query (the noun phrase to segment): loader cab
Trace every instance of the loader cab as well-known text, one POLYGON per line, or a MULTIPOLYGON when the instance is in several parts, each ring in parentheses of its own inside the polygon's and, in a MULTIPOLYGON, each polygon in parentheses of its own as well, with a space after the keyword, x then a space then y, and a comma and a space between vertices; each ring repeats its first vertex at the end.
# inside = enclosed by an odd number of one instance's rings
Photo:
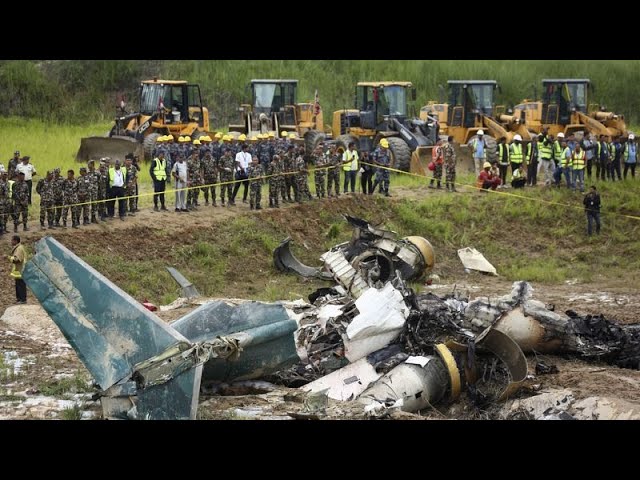
POLYGON ((253 79, 250 84, 252 97, 252 110, 255 117, 263 113, 270 117, 274 114, 278 117, 278 124, 283 124, 296 125, 294 107, 297 101, 297 88, 298 80, 283 79, 275 80, 253 79))
POLYGON ((360 113, 360 123, 362 128, 367 129, 372 129, 386 130, 380 126, 392 118, 397 118, 402 122, 408 117, 408 104, 409 98, 415 101, 415 90, 413 86, 410 82, 359 82, 356 86, 355 103, 355 107, 360 113))
POLYGON ((156 120, 166 124, 184 124, 195 122, 201 127, 205 126, 205 113, 203 109, 199 85, 189 84, 184 81, 171 81, 154 79, 154 80, 142 82, 140 86, 140 114, 147 116, 157 115, 156 120))
POLYGON ((544 124, 555 124, 566 125, 571 123, 571 117, 572 113, 577 111, 587 113, 588 101, 588 92, 590 85, 590 79, 542 79, 543 93, 542 97, 543 109, 542 115, 544 124))
POLYGON ((493 116, 494 110, 494 92, 498 85, 496 81, 490 80, 483 80, 479 81, 475 80, 462 81, 458 80, 448 80, 449 98, 449 108, 447 122, 450 126, 469 128, 476 127, 477 115, 493 116))

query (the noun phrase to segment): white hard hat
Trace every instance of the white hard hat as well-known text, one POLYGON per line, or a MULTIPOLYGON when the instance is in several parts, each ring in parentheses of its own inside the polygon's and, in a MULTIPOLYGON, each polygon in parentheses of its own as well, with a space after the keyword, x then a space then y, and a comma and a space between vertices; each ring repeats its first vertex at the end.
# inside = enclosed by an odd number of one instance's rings
POLYGON ((516 134, 513 139, 515 141, 522 141, 522 137, 518 134, 516 134))
POLYGON ((628 138, 631 140, 633 140, 635 138, 634 134, 629 134, 628 138))
POLYGON ((557 135, 558 138, 564 138, 565 136, 563 132, 559 132, 557 135))
POLYGON ((479 131, 478 129, 477 135, 484 135, 484 132, 481 128, 479 131))

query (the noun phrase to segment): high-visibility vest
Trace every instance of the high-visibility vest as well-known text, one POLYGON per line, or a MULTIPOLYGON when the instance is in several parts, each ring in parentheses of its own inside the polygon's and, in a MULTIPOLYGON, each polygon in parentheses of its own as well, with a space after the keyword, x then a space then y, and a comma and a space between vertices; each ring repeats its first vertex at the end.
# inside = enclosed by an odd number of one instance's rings
POLYGON ((155 166, 153 172, 156 179, 156 180, 161 181, 166 180, 167 177, 166 172, 166 160, 164 159, 155 158, 154 161, 155 162, 155 166))
MULTIPOLYGON (((537 160, 537 158, 535 159, 531 159, 533 147, 533 142, 531 142, 527 144, 526 161, 530 163, 531 162, 537 160)), ((538 153, 540 153, 540 147, 539 143, 537 144, 538 148, 538 153)))
POLYGON ((563 150, 559 141, 557 140, 556 140, 553 145, 553 153, 556 163, 560 162, 563 156, 563 150))
POLYGON ((585 168, 585 152, 586 151, 582 150, 579 152, 574 151, 573 154, 572 162, 573 170, 581 170, 585 168))
POLYGON ((509 146, 511 147, 510 161, 513 163, 522 163, 523 159, 522 144, 519 144, 513 143, 509 146))
POLYGON ((344 171, 358 170, 358 154, 356 150, 351 151, 347 149, 343 155, 343 162, 347 162, 350 161, 350 163, 344 163, 343 166, 344 171))
MULTIPOLYGON (((110 167, 109 170, 109 186, 112 188, 115 177, 115 167, 110 167)), ((127 174, 126 167, 121 167, 120 171, 122 172, 123 178, 123 185, 126 184, 126 176, 127 174)))
POLYGON ((22 271, 27 260, 26 255, 24 248, 20 243, 14 249, 10 257, 10 261, 12 262, 12 271, 10 272, 10 276, 16 279, 22 279, 22 271), (18 268, 18 264, 14 263, 15 255, 12 255, 18 250, 22 253, 24 260, 18 268))
MULTIPOLYGON (((629 142, 628 142, 626 143, 625 144, 625 149, 624 147, 623 157, 625 161, 626 162, 629 158, 629 142)), ((636 155, 635 158, 636 163, 638 159, 638 149, 636 144, 635 147, 635 153, 636 155)))
POLYGON ((562 153, 560 159, 560 164, 563 168, 570 167, 571 165, 571 156, 572 152, 570 148, 566 147, 562 153), (567 153, 569 153, 569 155, 567 158, 567 153))
POLYGON ((543 142, 538 142, 539 149, 540 153, 540 158, 543 160, 550 160, 552 157, 552 146, 547 143, 543 142))
POLYGON ((508 165, 510 155, 510 151, 507 145, 505 144, 500 143, 497 147, 498 147, 498 159, 499 163, 503 163, 503 154, 504 156, 503 149, 505 149, 506 147, 507 157, 506 161, 508 165))

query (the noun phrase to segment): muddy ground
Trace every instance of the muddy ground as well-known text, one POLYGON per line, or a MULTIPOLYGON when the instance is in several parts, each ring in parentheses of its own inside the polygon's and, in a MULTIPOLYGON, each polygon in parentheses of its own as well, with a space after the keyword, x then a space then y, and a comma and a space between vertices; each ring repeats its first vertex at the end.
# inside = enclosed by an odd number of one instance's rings
MULTIPOLYGON (((56 327, 30 294, 27 306, 12 306, 15 299, 12 282, 4 264, 0 276, 0 344, 0 419, 46 418, 100 418, 99 404, 92 400, 91 377, 56 327)), ((249 212, 248 205, 239 203, 235 208, 201 207, 199 212, 184 214, 146 210, 122 222, 117 219, 77 230, 33 231, 20 233, 25 243, 30 244, 45 234, 51 234, 75 252, 107 251, 136 238, 136 252, 144 256, 151 252, 162 255, 149 232, 155 232, 158 218, 164 218, 162 233, 168 240, 189 238, 190 232, 203 228, 209 228, 237 214, 262 215, 278 221, 291 223, 291 228, 302 240, 307 222, 291 222, 286 210, 299 208, 303 214, 297 216, 313 223, 312 212, 315 207, 308 205, 290 205, 280 209, 249 212), (173 221, 180 214, 180 224, 173 221)), ((640 372, 567 358, 545 356, 546 360, 557 365, 559 373, 530 378, 523 392, 524 396, 550 389, 569 389, 576 403, 596 396, 616 406, 614 418, 632 418, 640 412, 640 372)), ((636 323, 640 317, 640 295, 636 286, 626 278, 609 278, 600 274, 590 284, 576 283, 570 280, 560 285, 533 284, 535 298, 554 305, 558 311, 573 309, 581 313, 604 313, 610 318, 621 323, 636 323)), ((268 392, 269 388, 241 392, 249 395, 202 396, 200 418, 290 418, 316 415, 306 399, 301 399, 296 390, 284 389, 268 392)), ((468 293, 470 297, 485 296, 494 297, 509 293, 512 283, 501 278, 472 273, 465 274, 457 258, 443 260, 441 268, 446 271, 447 285, 436 282, 423 288, 439 294, 449 293, 455 288, 468 293)), ((416 415, 393 412, 391 418, 487 418, 473 411, 463 402, 457 405, 445 406, 416 415)), ((364 418, 362 410, 351 405, 328 405, 323 418, 364 418)), ((327 201, 327 208, 347 210, 361 206, 367 199, 357 195, 327 201)), ((190 310, 193 306, 159 314, 166 322, 178 318, 190 310)), ((416 190, 397 188, 391 201, 417 195, 416 190)), ((529 368, 532 375, 536 358, 529 357, 529 368)), ((226 393, 239 393, 231 388, 226 393)))

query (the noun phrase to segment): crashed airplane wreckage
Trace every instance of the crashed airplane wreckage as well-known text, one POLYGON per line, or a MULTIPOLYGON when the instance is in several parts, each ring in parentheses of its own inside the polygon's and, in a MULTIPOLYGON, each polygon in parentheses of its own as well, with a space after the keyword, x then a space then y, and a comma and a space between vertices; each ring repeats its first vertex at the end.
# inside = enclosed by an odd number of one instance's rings
POLYGON ((470 302, 453 294, 442 298, 430 293, 416 294, 407 287, 398 272, 380 288, 368 286, 353 290, 354 280, 332 273, 339 285, 314 292, 312 304, 303 301, 270 303, 239 300, 212 300, 170 324, 164 322, 50 236, 36 243, 36 254, 26 264, 23 278, 75 350, 98 384, 104 418, 165 419, 195 419, 201 384, 263 378, 312 392, 324 392, 330 399, 361 402, 365 411, 375 414, 392 407, 415 411, 458 398, 464 388, 477 405, 506 398, 514 393, 527 375, 527 362, 522 351, 567 352, 601 359, 624 367, 639 368, 640 332, 636 326, 618 326, 599 316, 562 315, 547 309, 542 303, 531 299, 532 288, 526 282, 516 282, 510 294, 494 300, 478 299, 470 302))

